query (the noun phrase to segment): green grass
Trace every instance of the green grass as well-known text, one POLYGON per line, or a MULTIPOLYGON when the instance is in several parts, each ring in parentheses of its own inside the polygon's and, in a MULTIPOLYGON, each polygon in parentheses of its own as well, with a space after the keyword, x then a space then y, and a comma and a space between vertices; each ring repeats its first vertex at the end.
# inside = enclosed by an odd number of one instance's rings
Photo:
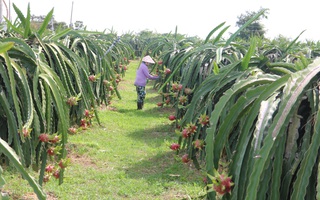
MULTIPOLYGON (((64 183, 59 186, 57 181, 52 178, 48 183, 43 186, 44 190, 48 195, 48 199, 77 199, 81 200, 88 199, 142 199, 195 199, 205 194, 204 185, 202 181, 203 175, 200 171, 195 170, 191 163, 187 164, 182 163, 177 155, 168 146, 177 140, 172 123, 167 117, 175 112, 171 107, 158 108, 156 103, 162 99, 153 88, 153 81, 150 81, 147 87, 147 93, 144 110, 136 110, 136 92, 133 84, 138 63, 134 61, 129 65, 129 69, 119 86, 121 96, 121 100, 115 98, 110 107, 99 110, 99 115, 101 122, 101 127, 95 121, 92 127, 75 135, 69 136, 68 151, 73 163, 66 169, 64 183)), ((6 181, 3 190, 9 193, 11 199, 30 199, 34 196, 30 187, 12 168, 6 168, 4 174, 6 181)))

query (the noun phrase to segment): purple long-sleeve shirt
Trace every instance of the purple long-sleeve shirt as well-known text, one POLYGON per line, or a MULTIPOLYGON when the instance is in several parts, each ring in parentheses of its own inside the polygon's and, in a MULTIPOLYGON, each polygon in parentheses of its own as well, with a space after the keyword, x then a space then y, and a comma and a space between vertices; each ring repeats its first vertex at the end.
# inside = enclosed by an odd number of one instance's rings
POLYGON ((147 79, 155 80, 159 78, 159 76, 154 76, 150 75, 148 68, 146 64, 142 62, 139 68, 136 73, 136 78, 134 84, 134 85, 139 86, 145 86, 147 82, 147 79))

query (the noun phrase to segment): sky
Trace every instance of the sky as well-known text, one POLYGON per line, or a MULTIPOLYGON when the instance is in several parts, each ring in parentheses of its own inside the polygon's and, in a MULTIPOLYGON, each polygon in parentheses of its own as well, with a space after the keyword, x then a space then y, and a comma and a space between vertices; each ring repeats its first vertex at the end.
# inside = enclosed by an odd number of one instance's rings
MULTIPOLYGON (((52 9, 54 9, 54 16, 56 21, 62 21, 68 23, 78 21, 82 21, 88 30, 97 31, 108 31, 113 30, 119 35, 127 33, 139 33, 140 31, 147 30, 157 33, 174 33, 177 26, 178 33, 188 36, 198 36, 204 39, 216 26, 225 21, 224 27, 230 26, 224 36, 226 37, 237 30, 236 23, 239 15, 244 14, 248 11, 257 11, 261 8, 268 8, 268 19, 264 19, 260 22, 265 26, 266 32, 265 36, 271 39, 280 35, 284 36, 291 39, 295 39, 302 31, 306 30, 300 37, 300 41, 320 41, 320 29, 318 23, 318 8, 316 0, 293 1, 291 0, 222 0, 218 1, 210 0, 198 0, 194 1, 184 0, 122 0, 23 0, 4 0, 8 4, 13 3, 26 15, 28 3, 30 3, 31 15, 46 15, 52 9)), ((11 7, 12 18, 15 19, 14 11, 11 7)))

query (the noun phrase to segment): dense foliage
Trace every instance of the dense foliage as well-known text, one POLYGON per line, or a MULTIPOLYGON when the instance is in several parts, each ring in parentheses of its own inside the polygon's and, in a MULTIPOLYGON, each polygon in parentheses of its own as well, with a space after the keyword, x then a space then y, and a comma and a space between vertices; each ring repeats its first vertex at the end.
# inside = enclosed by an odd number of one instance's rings
POLYGON ((0 147, 1 151, 29 182, 40 199, 46 198, 41 189, 41 184, 52 176, 58 178, 62 184, 64 169, 68 163, 65 146, 67 142, 68 134, 91 125, 94 116, 99 123, 96 107, 101 104, 109 104, 113 97, 122 98, 116 87, 125 73, 129 59, 150 55, 158 62, 153 66, 152 73, 158 73, 161 77, 154 85, 163 97, 163 102, 157 103, 160 107, 171 106, 177 109, 175 115, 168 118, 174 122, 178 141, 170 146, 186 162, 192 160, 197 169, 207 171, 208 199, 224 198, 231 199, 314 199, 318 196, 319 134, 320 127, 319 106, 319 82, 320 60, 316 59, 320 51, 320 42, 298 42, 299 36, 292 41, 281 37, 271 40, 261 37, 249 37, 242 41, 238 36, 261 17, 265 16, 266 8, 250 15, 234 34, 227 37, 223 37, 229 27, 222 23, 215 27, 204 40, 194 37, 186 37, 176 32, 172 34, 155 34, 149 31, 143 31, 136 35, 128 33, 120 37, 115 33, 103 33, 64 29, 54 33, 46 28, 53 14, 53 10, 49 12, 39 27, 35 29, 30 26, 31 17, 29 7, 27 16, 23 16, 18 8, 14 7, 19 20, 14 24, 7 20, 8 30, 1 32, 0 55, 0 118, 1 134, 0 147), (25 168, 31 166, 40 173, 39 181, 34 181, 32 177, 26 173, 25 168), (48 166, 59 166, 58 172, 48 173, 48 166))
POLYGON ((23 16, 20 10, 15 6, 14 7, 19 19, 13 24, 7 20, 7 31, 2 31, 0 38, 0 77, 0 122, 1 130, 0 149, 7 159, 7 163, 13 164, 34 189, 39 199, 44 199, 46 195, 42 192, 41 185, 52 177, 59 179, 60 185, 63 181, 63 173, 69 162, 67 158, 66 146, 68 138, 68 132, 73 133, 79 129, 85 129, 90 126, 93 115, 99 123, 98 115, 96 115, 96 105, 107 104, 116 96, 121 99, 117 86, 125 72, 129 59, 133 54, 131 47, 121 41, 116 35, 110 34, 64 29, 58 32, 52 32, 46 28, 53 14, 53 10, 50 11, 38 29, 31 27, 30 7, 28 7, 27 16, 23 16), (26 171, 27 166, 39 172, 39 181, 35 181, 26 171))
POLYGON ((191 159, 197 168, 204 169, 208 174, 208 199, 213 199, 221 197, 229 199, 314 199, 318 195, 317 191, 319 144, 318 140, 319 122, 319 72, 320 60, 316 59, 319 49, 319 43, 310 42, 304 43, 297 42, 300 35, 293 41, 277 38, 271 41, 260 37, 251 37, 249 42, 236 39, 238 34, 255 20, 264 14, 265 10, 261 10, 237 31, 226 40, 222 37, 228 27, 224 28, 224 23, 217 26, 201 44, 176 45, 170 46, 157 41, 158 46, 163 45, 163 50, 159 57, 161 65, 157 65, 158 70, 162 73, 162 78, 158 84, 159 90, 163 96, 163 101, 158 104, 164 106, 171 105, 176 108, 176 115, 168 118, 175 121, 176 131, 178 135, 177 142, 170 147, 181 155, 182 162, 187 162, 191 159), (215 33, 216 37, 210 38, 215 33))
MULTIPOLYGON (((239 33, 238 37, 244 40, 249 40, 251 37, 256 36, 263 38, 266 32, 266 31, 263 25, 260 20, 264 18, 267 18, 267 14, 265 11, 261 16, 250 24, 239 33)), ((244 14, 240 14, 242 15, 238 16, 238 21, 236 22, 236 26, 239 27, 241 27, 255 15, 258 13, 253 11, 248 11, 244 14)), ((264 9, 261 8, 258 12, 264 9)))

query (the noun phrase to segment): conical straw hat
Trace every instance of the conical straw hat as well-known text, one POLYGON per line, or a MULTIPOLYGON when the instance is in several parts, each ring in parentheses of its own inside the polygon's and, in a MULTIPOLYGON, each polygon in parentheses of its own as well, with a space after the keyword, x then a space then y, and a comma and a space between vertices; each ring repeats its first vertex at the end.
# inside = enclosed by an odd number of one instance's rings
POLYGON ((155 63, 152 58, 148 55, 148 56, 143 57, 142 61, 145 62, 153 64, 155 63))

